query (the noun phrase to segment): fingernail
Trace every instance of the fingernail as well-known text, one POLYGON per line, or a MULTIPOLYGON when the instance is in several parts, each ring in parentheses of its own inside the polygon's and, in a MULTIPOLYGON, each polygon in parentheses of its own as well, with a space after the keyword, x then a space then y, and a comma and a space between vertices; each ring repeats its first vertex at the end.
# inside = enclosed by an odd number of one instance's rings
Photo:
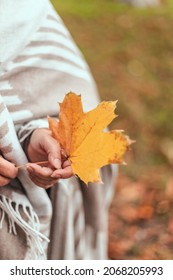
POLYGON ((58 179, 62 178, 60 174, 56 175, 57 174, 53 174, 49 177, 58 179))
POLYGON ((53 160, 55 168, 60 169, 61 167, 61 161, 58 159, 54 159, 54 162, 53 160))
POLYGON ((34 172, 34 169, 30 166, 26 166, 27 171, 32 172, 34 172))

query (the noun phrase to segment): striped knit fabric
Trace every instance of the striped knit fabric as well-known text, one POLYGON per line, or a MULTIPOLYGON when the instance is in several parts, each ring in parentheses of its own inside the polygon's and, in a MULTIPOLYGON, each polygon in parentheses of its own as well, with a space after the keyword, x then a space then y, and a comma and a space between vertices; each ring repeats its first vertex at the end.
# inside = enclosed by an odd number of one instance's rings
POLYGON ((84 109, 88 110, 94 107, 98 102, 98 98, 94 82, 87 65, 60 18, 50 6, 46 17, 41 18, 40 26, 37 31, 30 38, 30 40, 24 48, 12 61, 8 61, 1 65, 1 70, 0 89, 6 105, 7 105, 15 124, 20 124, 35 118, 45 117, 47 114, 56 115, 58 110, 57 102, 62 101, 64 94, 72 90, 77 93, 82 94, 82 98, 85 105, 84 109), (47 103, 47 98, 49 101, 49 107, 47 103), (47 84, 45 88, 45 80, 47 84))
MULTIPOLYGON (((61 180, 51 189, 50 200, 45 191, 32 183, 24 170, 20 172, 18 178, 14 180, 8 185, 0 188, 0 247, 0 259, 38 259, 42 258, 55 259, 107 259, 107 214, 113 191, 115 171, 110 166, 102 169, 104 185, 90 184, 88 188, 74 177, 67 180, 61 180), (48 237, 50 241, 48 247, 48 237)), ((47 126, 46 115, 57 116, 58 110, 57 102, 61 102, 67 92, 72 91, 82 95, 85 110, 89 110, 96 106, 99 100, 95 83, 87 65, 65 26, 62 21, 47 0, 43 0, 46 7, 46 12, 38 13, 35 28, 28 29, 28 37, 25 32, 21 33, 21 43, 17 42, 18 49, 10 50, 9 55, 11 59, 6 55, 1 65, 0 84, 0 151, 5 158, 17 164, 27 163, 27 159, 22 147, 25 140, 35 128, 47 126)), ((43 2, 39 1, 40 6, 43 11, 43 2)), ((3 34, 2 29, 0 24, 0 34, 3 34)), ((35 9, 31 4, 30 9, 35 9)), ((0 50, 0 58, 3 58, 0 50)))

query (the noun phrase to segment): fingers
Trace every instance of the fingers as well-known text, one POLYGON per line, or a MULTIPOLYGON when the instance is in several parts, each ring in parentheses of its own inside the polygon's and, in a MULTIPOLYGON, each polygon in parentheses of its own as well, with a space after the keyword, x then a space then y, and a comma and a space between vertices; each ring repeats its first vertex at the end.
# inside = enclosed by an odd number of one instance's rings
POLYGON ((63 169, 59 169, 53 170, 51 168, 47 167, 42 167, 36 164, 32 163, 31 163, 27 165, 27 169, 30 179, 37 185, 46 189, 54 185, 60 178, 65 179, 70 178, 73 174, 71 166, 69 161, 68 160, 63 163, 63 169))
POLYGON ((69 161, 68 160, 64 162, 63 165, 63 169, 58 169, 53 172, 51 176, 51 178, 59 178, 60 175, 60 178, 66 179, 71 177, 72 175, 73 177, 73 173, 72 168, 69 161))
POLYGON ((50 136, 46 138, 45 139, 43 142, 43 147, 48 156, 48 160, 52 167, 55 167, 53 168, 57 169, 61 168, 61 149, 59 144, 55 139, 50 136))
POLYGON ((53 172, 52 169, 51 169, 47 167, 42 167, 36 164, 31 164, 27 165, 27 170, 29 174, 30 179, 37 185, 46 189, 52 186, 56 183, 58 178, 52 178, 50 177, 53 172))
POLYGON ((27 169, 30 177, 34 183, 42 187, 47 188, 47 186, 53 185, 60 178, 66 179, 73 175, 72 169, 65 153, 61 148, 59 143, 53 138, 51 132, 47 129, 36 129, 32 135, 28 149, 28 154, 31 161, 34 162, 48 160, 48 164, 46 167, 42 167, 36 164, 29 164, 27 169))
POLYGON ((18 168, 12 163, 6 160, 2 157, 0 155, 0 186, 4 186, 7 185, 10 181, 16 177, 18 172, 18 168))
POLYGON ((60 169, 61 167, 61 159, 57 157, 53 156, 55 155, 49 154, 48 155, 48 160, 52 167, 54 167, 56 169, 60 169))
POLYGON ((50 187, 51 187, 57 183, 57 179, 55 180, 44 180, 38 177, 38 176, 31 173, 29 175, 30 178, 33 182, 34 183, 38 186, 43 188, 46 189, 50 187))
POLYGON ((52 137, 51 132, 49 129, 43 128, 38 128, 33 132, 27 150, 27 155, 30 161, 33 162, 43 161, 48 160, 52 168, 57 169, 57 168, 61 168, 61 157, 60 146, 58 142, 52 137))
POLYGON ((0 187, 7 185, 11 180, 12 179, 5 178, 7 177, 0 176, 0 187))
POLYGON ((6 160, 2 157, 0 155, 0 175, 4 177, 6 177, 10 179, 12 179, 16 177, 18 172, 18 168, 17 167, 16 168, 14 164, 6 160))
POLYGON ((71 166, 71 164, 69 160, 65 160, 63 163, 63 166, 61 167, 65 168, 69 166, 71 166))
POLYGON ((29 172, 33 172, 39 176, 43 178, 45 178, 51 176, 51 175, 53 172, 51 168, 47 167, 42 167, 36 164, 32 163, 28 164, 27 165, 27 169, 29 172))

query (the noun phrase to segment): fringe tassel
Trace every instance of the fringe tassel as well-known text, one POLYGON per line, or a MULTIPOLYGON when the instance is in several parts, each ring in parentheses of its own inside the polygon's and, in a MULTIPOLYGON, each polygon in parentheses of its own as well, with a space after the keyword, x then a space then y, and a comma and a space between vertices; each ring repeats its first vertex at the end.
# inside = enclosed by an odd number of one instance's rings
POLYGON ((49 239, 41 233, 39 231, 39 220, 36 214, 33 210, 33 209, 27 206, 23 206, 17 203, 15 203, 10 199, 2 195, 0 197, 0 208, 2 209, 1 213, 0 224, 0 228, 2 228, 5 215, 6 214, 7 214, 9 222, 9 232, 14 234, 17 235, 17 233, 15 225, 16 224, 24 231, 27 237, 27 244, 31 250, 33 254, 35 259, 39 259, 39 255, 45 256, 44 247, 43 249, 42 242, 45 241, 49 242, 49 239), (28 219, 27 223, 22 217, 20 213, 19 208, 21 206, 24 213, 28 219), (13 203, 14 207, 12 205, 13 203))

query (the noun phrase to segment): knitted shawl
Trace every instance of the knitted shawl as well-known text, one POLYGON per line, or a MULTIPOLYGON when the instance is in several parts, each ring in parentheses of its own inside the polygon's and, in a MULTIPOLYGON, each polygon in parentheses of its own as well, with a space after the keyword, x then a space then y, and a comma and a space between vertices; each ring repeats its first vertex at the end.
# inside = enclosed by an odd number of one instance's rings
MULTIPOLYGON (((25 165, 28 161, 24 149, 24 142, 36 127, 47 127, 46 115, 57 116, 58 112, 57 101, 61 101, 67 92, 72 91, 82 95, 84 103, 84 110, 89 110, 96 106, 99 100, 96 86, 89 69, 81 53, 74 42, 59 16, 47 0, 30 1, 24 0, 0 0, 0 38, 2 38, 0 48, 0 152, 3 157, 17 165, 25 165)), ((18 176, 7 185, 0 188, 0 259, 99 259, 107 258, 107 234, 108 210, 113 192, 114 179, 117 169, 109 166, 103 168, 102 173, 104 185, 96 184, 90 184, 88 188, 80 181, 74 177, 66 180, 59 180, 57 184, 50 189, 50 198, 45 190, 35 185, 30 179, 25 169, 20 169, 18 176)))

